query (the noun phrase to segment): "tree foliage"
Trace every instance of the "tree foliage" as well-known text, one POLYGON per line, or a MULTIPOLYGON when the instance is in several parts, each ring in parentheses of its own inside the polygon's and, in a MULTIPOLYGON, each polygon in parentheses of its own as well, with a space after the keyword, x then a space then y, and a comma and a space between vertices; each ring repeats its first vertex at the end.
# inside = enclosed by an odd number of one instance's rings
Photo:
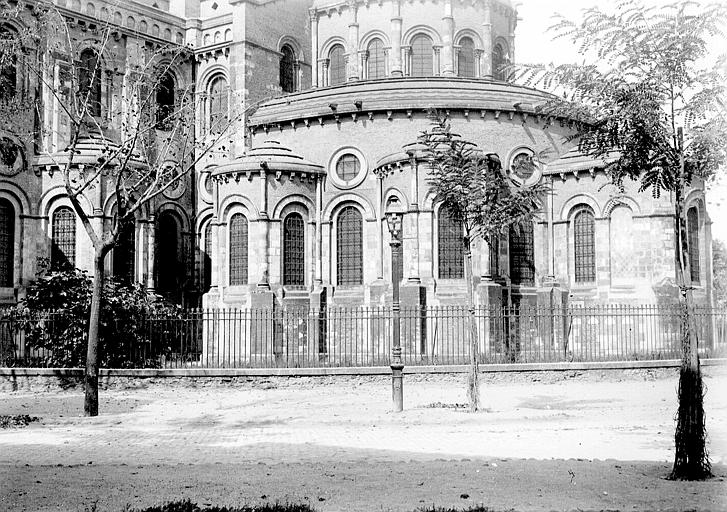
POLYGON ((603 160, 614 184, 622 188, 625 179, 638 181, 640 192, 649 191, 656 199, 666 192, 671 193, 675 222, 675 273, 683 308, 682 335, 683 358, 680 373, 674 465, 670 477, 676 479, 701 479, 711 475, 711 465, 707 456, 705 418, 703 405, 704 389, 699 361, 697 331, 694 322, 694 303, 690 275, 685 202, 690 188, 703 186, 727 160, 727 112, 725 98, 725 61, 708 62, 708 51, 714 39, 719 38, 724 49, 723 27, 727 16, 727 4, 704 5, 690 1, 646 9, 638 0, 619 2, 616 12, 605 12, 599 6, 585 10, 581 21, 575 22, 560 16, 552 29, 558 38, 566 38, 572 41, 584 58, 583 64, 517 66, 513 68, 516 79, 532 86, 542 86, 558 94, 541 109, 546 115, 576 119, 581 127, 573 136, 581 152, 603 160))
MULTIPOLYGON (((34 284, 29 289, 26 297, 13 312, 13 319, 25 335, 26 348, 37 351, 38 357, 32 362, 41 366, 70 367, 82 367, 85 362, 86 341, 92 293, 92 280, 86 272, 76 269, 53 271, 46 264, 34 284)), ((157 316, 167 319, 179 318, 182 312, 178 307, 149 292, 138 284, 126 285, 108 278, 104 283, 99 335, 99 361, 101 366, 117 368, 129 367, 134 365, 155 366, 159 362, 154 360, 136 360, 135 355, 142 353, 158 353, 160 347, 151 347, 159 340, 152 339, 147 328, 149 320, 157 316)))
POLYGON ((727 248, 724 242, 718 239, 714 239, 712 246, 713 287, 714 303, 715 306, 721 308, 727 307, 727 248))

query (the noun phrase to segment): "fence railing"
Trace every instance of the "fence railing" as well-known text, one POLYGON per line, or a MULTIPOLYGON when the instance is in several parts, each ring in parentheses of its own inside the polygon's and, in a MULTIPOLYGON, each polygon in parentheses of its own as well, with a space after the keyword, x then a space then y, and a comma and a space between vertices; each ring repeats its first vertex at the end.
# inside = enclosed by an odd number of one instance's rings
MULTIPOLYGON (((393 311, 388 307, 331 307, 326 309, 226 310, 188 310, 173 316, 141 316, 134 325, 125 325, 105 336, 102 348, 102 364, 109 367, 214 368, 235 368, 351 366, 357 367, 389 365, 392 351, 393 311)), ((444 365, 469 363, 474 344, 481 364, 578 361, 583 362, 680 358, 682 309, 677 305, 601 306, 570 306, 566 308, 475 308, 473 312, 465 306, 436 306, 421 308, 402 308, 400 318, 402 358, 405 365, 444 365)), ((85 354, 85 330, 63 313, 47 312, 29 317, 0 314, 0 366, 83 366, 85 354)), ((703 357, 727 356, 727 310, 697 306, 695 317, 700 353, 703 357)))

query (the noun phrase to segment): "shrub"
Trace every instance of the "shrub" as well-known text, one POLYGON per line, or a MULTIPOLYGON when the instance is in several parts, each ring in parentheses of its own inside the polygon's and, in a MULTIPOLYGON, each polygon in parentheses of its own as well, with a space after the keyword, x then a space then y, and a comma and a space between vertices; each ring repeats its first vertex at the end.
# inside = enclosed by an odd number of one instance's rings
MULTIPOLYGON (((76 269, 72 270, 54 271, 44 268, 28 291, 26 297, 12 314, 25 334, 26 348, 36 351, 37 357, 31 358, 31 362, 45 366, 76 367, 85 365, 86 345, 92 288, 92 281, 86 272, 76 269)), ((149 355, 159 352, 147 324, 147 319, 155 317, 181 318, 181 310, 137 284, 128 286, 109 279, 104 282, 99 338, 100 365, 108 367, 127 367, 132 365, 155 366, 157 361, 149 355)))

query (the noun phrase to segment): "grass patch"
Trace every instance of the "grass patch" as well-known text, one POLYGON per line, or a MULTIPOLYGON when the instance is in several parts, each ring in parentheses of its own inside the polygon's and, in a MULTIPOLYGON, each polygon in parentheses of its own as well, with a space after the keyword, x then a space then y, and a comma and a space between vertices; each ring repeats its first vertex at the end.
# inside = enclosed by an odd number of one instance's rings
POLYGON ((424 406, 424 408, 439 408, 462 409, 466 409, 469 407, 468 404, 460 403, 452 403, 434 402, 424 406))
POLYGON ((130 512, 314 512, 316 511, 306 504, 278 504, 280 503, 235 507, 226 507, 210 506, 200 507, 188 499, 183 501, 172 502, 159 506, 154 506, 142 509, 126 509, 130 512))
POLYGON ((17 428, 27 427, 30 423, 39 421, 41 419, 38 417, 32 417, 28 415, 0 415, 0 429, 17 428))

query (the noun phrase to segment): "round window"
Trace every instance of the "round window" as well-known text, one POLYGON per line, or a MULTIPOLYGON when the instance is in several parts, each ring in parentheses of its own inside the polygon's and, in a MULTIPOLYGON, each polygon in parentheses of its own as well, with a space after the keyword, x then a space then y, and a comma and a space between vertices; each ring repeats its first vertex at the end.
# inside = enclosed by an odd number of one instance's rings
POLYGON ((523 180, 527 180, 534 174, 536 167, 532 154, 522 152, 518 154, 513 158, 511 166, 511 172, 519 178, 523 180))
POLYGON ((343 182, 349 182, 355 179, 358 175, 360 171, 360 163, 358 159, 355 155, 348 153, 340 157, 336 164, 336 174, 343 182))
POLYGON ((358 150, 351 147, 342 148, 332 155, 329 165, 328 175, 332 182, 337 188, 344 189, 350 189, 356 187, 362 183, 366 177, 367 171, 367 166, 366 161, 362 153, 358 150))

